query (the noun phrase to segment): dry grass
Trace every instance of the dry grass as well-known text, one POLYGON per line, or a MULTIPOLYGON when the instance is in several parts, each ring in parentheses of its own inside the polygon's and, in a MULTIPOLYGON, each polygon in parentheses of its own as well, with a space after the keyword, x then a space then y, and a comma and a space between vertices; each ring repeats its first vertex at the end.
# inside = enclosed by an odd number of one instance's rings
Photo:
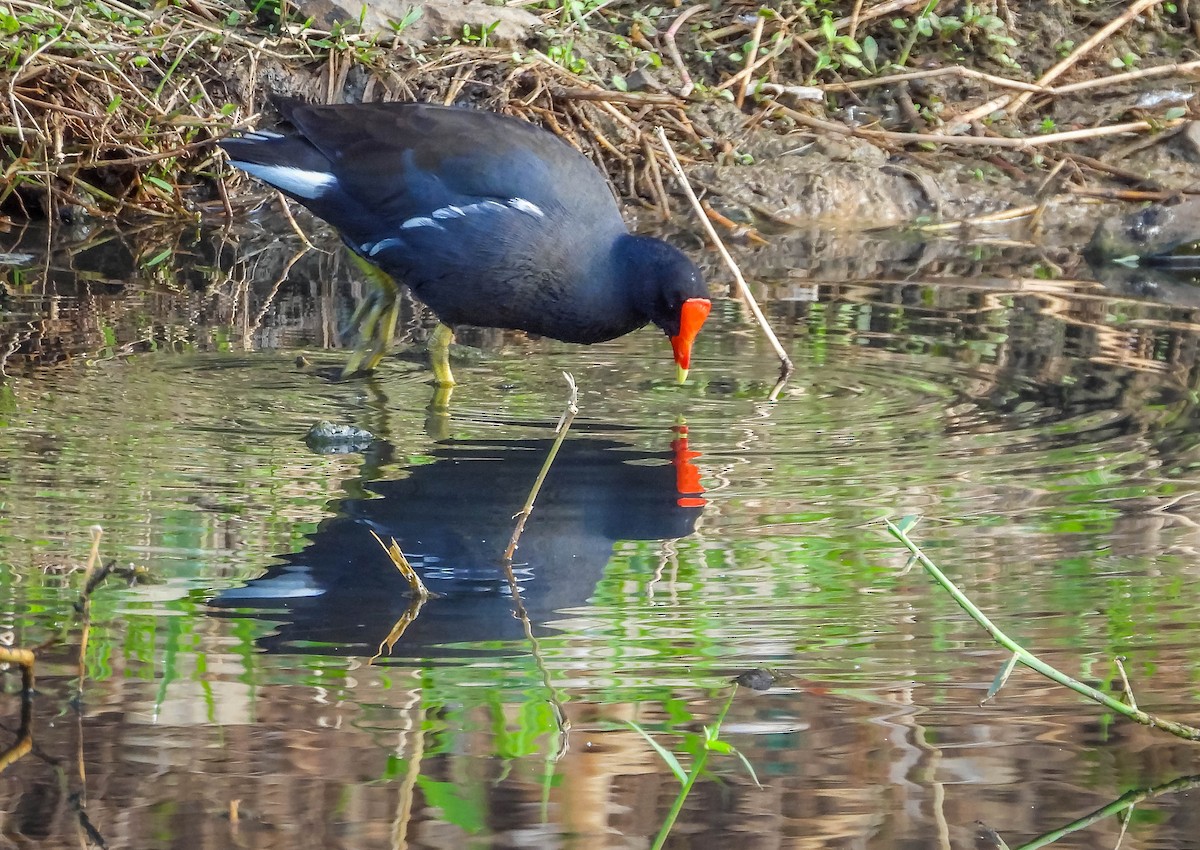
MULTIPOLYGON (((738 162, 737 130, 709 128, 692 102, 724 98, 743 107, 746 128, 796 129, 795 119, 759 92, 818 98, 817 118, 838 107, 855 107, 869 117, 896 110, 907 119, 889 128, 913 143, 954 145, 973 132, 972 145, 1049 133, 1056 105, 1071 97, 1087 99, 1155 74, 1160 88, 1194 75, 1196 62, 1115 75, 1109 68, 1139 38, 1178 38, 1187 28, 1150 0, 1139 0, 1146 14, 1135 21, 1118 11, 1073 21, 1093 38, 1079 46, 1046 44, 1041 32, 1020 33, 1019 26, 1049 9, 1029 2, 938 3, 934 15, 927 0, 856 0, 833 4, 735 2, 676 8, 632 2, 513 0, 508 4, 540 13, 546 23, 528 44, 498 49, 471 35, 410 49, 394 38, 319 31, 292 20, 257 21, 248 3, 231 0, 0 0, 0 218, 101 216, 177 218, 231 210, 225 184, 232 179, 211 142, 232 128, 271 121, 262 115, 270 90, 318 101, 413 99, 471 104, 518 114, 544 125, 584 151, 606 169, 620 193, 645 199, 669 215, 665 157, 652 132, 662 125, 682 152, 738 162), (625 78, 643 65, 663 87, 643 93, 623 91, 625 78), (1055 61, 1080 84, 1038 74, 1055 61), (988 124, 1005 105, 1010 107, 1006 125, 988 124), (914 75, 912 68, 933 62, 938 68, 914 75), (960 75, 941 74, 942 68, 965 67, 960 75)), ((1189 110, 1165 107, 1133 116, 1151 130, 1189 110)), ((1085 132, 1114 121, 1072 125, 1085 132)))
POLYGON ((214 82, 222 76, 216 63, 226 37, 210 19, 190 10, 170 9, 169 14, 149 12, 116 2, 63 4, 10 0, 0 4, 0 55, 7 69, 0 92, 0 139, 4 169, 0 193, 0 209, 33 217, 70 214, 74 208, 99 217, 118 211, 172 217, 189 214, 189 185, 178 178, 184 169, 199 180, 211 166, 210 139, 230 126, 236 108, 214 82))

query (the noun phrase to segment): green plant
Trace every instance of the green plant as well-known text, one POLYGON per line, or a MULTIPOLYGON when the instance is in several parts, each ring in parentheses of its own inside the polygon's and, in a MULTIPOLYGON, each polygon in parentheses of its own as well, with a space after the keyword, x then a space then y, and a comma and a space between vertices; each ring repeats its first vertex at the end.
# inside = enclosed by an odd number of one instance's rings
POLYGON ((991 58, 1010 67, 1018 65, 1006 51, 1017 44, 1010 34, 1003 19, 973 2, 966 2, 958 15, 938 15, 935 10, 939 0, 930 0, 910 24, 902 18, 892 19, 893 29, 910 32, 896 64, 902 67, 907 65, 918 38, 952 40, 956 48, 965 51, 975 50, 974 40, 982 39, 991 58))
POLYGON ((1110 67, 1116 70, 1130 69, 1134 67, 1141 61, 1141 57, 1130 50, 1118 57, 1114 57, 1109 63, 1110 67))
POLYGON ((855 39, 849 36, 839 34, 831 15, 827 13, 822 17, 819 29, 825 41, 824 46, 818 50, 816 63, 810 75, 810 81, 826 69, 835 70, 843 66, 865 71, 864 63, 857 57, 864 50, 855 39))
POLYGON ((575 52, 573 39, 563 43, 551 44, 546 51, 547 57, 556 64, 577 75, 585 73, 588 69, 588 63, 584 58, 575 52))
POLYGON ((702 728, 702 736, 692 736, 693 751, 691 770, 685 771, 676 755, 665 748, 640 726, 630 721, 628 725, 643 737, 667 765, 682 786, 652 845, 651 850, 661 850, 680 813, 685 802, 697 780, 706 774, 706 765, 710 753, 738 756, 756 785, 761 788, 753 767, 742 753, 725 741, 720 740, 720 728, 738 690, 738 685, 734 684, 729 696, 713 724, 702 728))
POLYGON ((389 25, 393 32, 398 33, 402 32, 416 22, 423 15, 423 9, 419 6, 415 6, 409 9, 402 19, 398 20, 389 20, 389 25))
POLYGON ((460 40, 463 43, 471 43, 476 44, 481 47, 487 47, 491 36, 499 26, 500 21, 498 20, 488 25, 480 25, 477 29, 472 27, 468 23, 463 25, 460 40))

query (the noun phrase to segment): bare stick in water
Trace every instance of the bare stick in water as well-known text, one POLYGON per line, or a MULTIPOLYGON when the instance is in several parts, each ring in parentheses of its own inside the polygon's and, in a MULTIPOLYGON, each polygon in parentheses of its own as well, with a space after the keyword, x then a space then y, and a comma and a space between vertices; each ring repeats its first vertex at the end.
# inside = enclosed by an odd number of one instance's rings
POLYGON ((548 700, 555 712, 560 738, 556 760, 566 753, 570 724, 542 656, 538 639, 533 633, 532 624, 522 601, 519 586, 513 568, 513 558, 527 521, 532 513, 537 496, 578 412, 578 388, 572 375, 563 372, 569 388, 568 402, 556 427, 556 437, 533 484, 522 509, 516 516, 517 522, 503 557, 503 565, 513 598, 515 613, 522 623, 526 637, 530 642, 534 659, 542 675, 543 682, 549 695, 548 700))
POLYGON ((371 530, 372 535, 380 545, 409 585, 411 593, 409 606, 387 635, 379 645, 376 655, 372 657, 371 662, 382 656, 385 651, 390 652, 412 623, 417 619, 424 604, 436 595, 429 591, 402 551, 394 538, 390 539, 390 545, 385 543, 375 531, 371 530))
POLYGON ((759 306, 737 264, 729 253, 702 207, 663 129, 659 127, 656 131, 660 142, 667 154, 680 185, 689 199, 701 223, 737 282, 740 292, 768 339, 781 362, 781 372, 779 381, 771 394, 772 401, 776 398, 783 385, 794 370, 794 365, 759 306))

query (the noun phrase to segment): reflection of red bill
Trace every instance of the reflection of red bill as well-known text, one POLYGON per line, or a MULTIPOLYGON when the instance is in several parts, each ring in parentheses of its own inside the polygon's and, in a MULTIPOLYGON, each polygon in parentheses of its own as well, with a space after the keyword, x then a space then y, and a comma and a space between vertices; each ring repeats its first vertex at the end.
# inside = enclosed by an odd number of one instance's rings
POLYGON ((704 507, 708 501, 701 497, 704 491, 700 481, 700 471, 692 460, 701 456, 700 452, 690 451, 687 425, 679 425, 672 428, 679 436, 672 441, 673 463, 676 468, 676 488, 680 496, 676 503, 681 507, 704 507))

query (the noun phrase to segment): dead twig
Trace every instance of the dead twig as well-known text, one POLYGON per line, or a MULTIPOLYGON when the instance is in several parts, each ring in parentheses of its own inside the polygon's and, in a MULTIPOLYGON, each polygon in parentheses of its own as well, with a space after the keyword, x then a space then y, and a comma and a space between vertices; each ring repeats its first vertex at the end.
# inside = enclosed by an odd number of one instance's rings
POLYGON ((761 14, 756 17, 755 26, 752 35, 750 45, 746 53, 745 68, 737 75, 740 79, 740 88, 735 98, 735 104, 739 109, 743 106, 750 82, 761 41, 765 21, 765 17, 761 14))
POLYGON ((792 361, 768 322, 752 293, 740 270, 717 233, 694 192, 670 142, 660 126, 656 131, 660 143, 667 155, 681 187, 687 196, 708 235, 737 282, 739 291, 781 361, 781 374, 770 395, 770 400, 775 400, 795 368, 792 361))
POLYGON ((569 388, 568 400, 555 430, 555 439, 525 501, 521 511, 517 514, 515 527, 503 557, 502 564, 513 598, 515 614, 521 620, 526 637, 530 643, 534 659, 541 673, 548 696, 548 702, 554 710, 560 738, 555 760, 565 755, 569 741, 568 736, 571 726, 553 683, 550 672, 541 653, 540 643, 533 631, 531 620, 521 598, 520 587, 513 569, 513 557, 526 524, 532 513, 539 492, 578 412, 578 389, 572 374, 563 372, 569 388))
POLYGON ((619 103, 636 106, 646 105, 665 106, 679 106, 682 102, 681 98, 669 93, 639 92, 627 92, 611 91, 603 89, 551 87, 550 91, 555 97, 571 100, 602 101, 612 103, 619 103))
POLYGON ((1158 122, 1145 120, 1027 137, 961 136, 943 134, 913 133, 857 128, 815 118, 785 106, 777 101, 772 101, 767 105, 800 124, 816 129, 837 134, 900 144, 921 143, 944 144, 949 146, 998 147, 1026 150, 1067 142, 1167 129, 1180 125, 1185 119, 1158 122))

